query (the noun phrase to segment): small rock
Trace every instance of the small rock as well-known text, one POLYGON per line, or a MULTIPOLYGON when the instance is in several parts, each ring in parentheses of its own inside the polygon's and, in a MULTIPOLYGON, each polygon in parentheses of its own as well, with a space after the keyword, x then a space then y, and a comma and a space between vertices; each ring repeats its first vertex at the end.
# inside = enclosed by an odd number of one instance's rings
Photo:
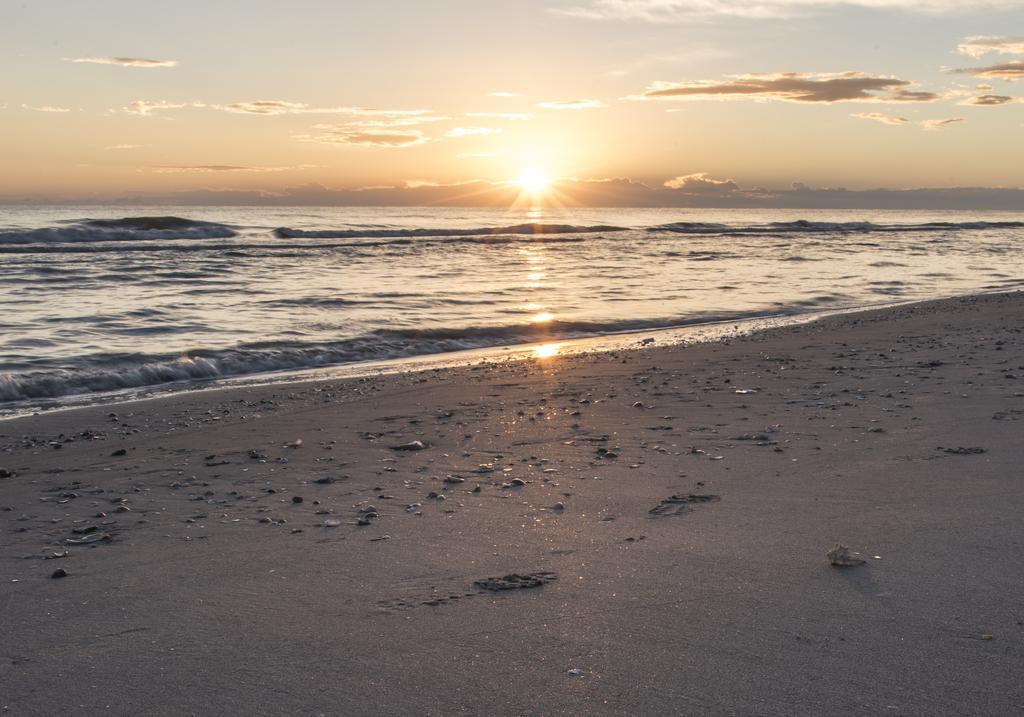
POLYGON ((68 572, 62 568, 57 568, 51 575, 51 579, 56 579, 63 578, 68 576, 68 572))
POLYGON ((848 547, 841 544, 837 544, 831 549, 826 554, 831 565, 839 567, 847 567, 864 565, 866 561, 851 555, 848 547))
POLYGON ((127 455, 127 450, 123 447, 112 452, 111 455, 113 457, 118 457, 127 455))
POLYGON ((397 451, 417 451, 425 449, 427 446, 421 441, 415 440, 410 442, 390 447, 397 451))
POLYGON ((291 500, 293 504, 299 504, 303 502, 303 497, 299 496, 293 496, 291 500))

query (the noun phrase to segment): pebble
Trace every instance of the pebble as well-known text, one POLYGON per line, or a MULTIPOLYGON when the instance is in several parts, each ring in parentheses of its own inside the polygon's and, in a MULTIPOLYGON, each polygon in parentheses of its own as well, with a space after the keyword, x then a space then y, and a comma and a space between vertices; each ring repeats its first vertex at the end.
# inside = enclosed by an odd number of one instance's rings
POLYGON ((68 572, 63 568, 57 568, 51 575, 51 579, 56 579, 63 578, 68 576, 68 572))
POLYGON ((392 445, 392 450, 401 451, 417 451, 425 449, 427 446, 421 441, 415 440, 410 442, 393 446, 392 445))
POLYGON ((304 499, 300 496, 293 496, 291 500, 292 500, 292 503, 297 504, 302 503, 304 499))

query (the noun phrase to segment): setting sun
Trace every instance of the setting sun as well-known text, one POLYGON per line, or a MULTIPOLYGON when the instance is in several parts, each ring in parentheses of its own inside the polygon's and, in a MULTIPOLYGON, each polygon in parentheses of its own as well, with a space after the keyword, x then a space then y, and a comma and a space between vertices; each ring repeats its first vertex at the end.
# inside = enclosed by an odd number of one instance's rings
POLYGON ((535 193, 546 189, 549 185, 551 181, 543 169, 536 167, 529 167, 524 169, 514 183, 519 185, 526 191, 535 193))

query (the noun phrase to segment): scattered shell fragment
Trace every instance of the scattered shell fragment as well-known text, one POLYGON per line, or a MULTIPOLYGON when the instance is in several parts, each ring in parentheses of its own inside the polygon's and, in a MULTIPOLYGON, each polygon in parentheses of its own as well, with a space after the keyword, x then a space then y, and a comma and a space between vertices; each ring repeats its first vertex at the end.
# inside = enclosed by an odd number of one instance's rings
POLYGON ((425 449, 427 446, 421 441, 416 440, 402 444, 391 446, 392 450, 401 451, 417 451, 425 449))

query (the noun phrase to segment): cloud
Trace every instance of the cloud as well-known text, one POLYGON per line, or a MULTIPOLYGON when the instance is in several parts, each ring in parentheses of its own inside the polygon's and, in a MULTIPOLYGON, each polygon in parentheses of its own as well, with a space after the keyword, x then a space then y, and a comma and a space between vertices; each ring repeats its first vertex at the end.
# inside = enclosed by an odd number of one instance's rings
POLYGON ((500 134, 503 130, 483 127, 456 127, 446 132, 444 136, 450 138, 458 138, 470 136, 482 136, 487 135, 500 134))
POLYGON ((858 113, 851 116, 862 119, 874 121, 889 125, 903 125, 909 123, 909 119, 903 117, 888 115, 876 112, 869 113, 858 113))
POLYGON ((141 116, 152 116, 156 111, 179 109, 189 107, 204 107, 205 105, 201 103, 185 103, 162 101, 135 100, 128 106, 121 109, 126 113, 141 116))
POLYGON ((175 60, 158 60, 142 58, 128 57, 84 57, 78 58, 68 59, 68 61, 76 63, 86 63, 108 65, 114 65, 128 67, 153 68, 159 68, 174 67, 179 63, 175 60))
POLYGON ((256 100, 212 105, 213 109, 239 114, 247 114, 267 116, 291 114, 333 114, 394 119, 401 118, 426 117, 435 113, 431 110, 416 109, 412 110, 394 110, 344 106, 340 107, 315 107, 308 104, 281 100, 256 100))
POLYGON ((261 167, 234 165, 161 165, 150 168, 157 173, 190 173, 194 172, 203 173, 228 172, 277 172, 295 169, 292 167, 261 167))
POLYGON ((849 101, 892 102, 931 102, 940 98, 936 93, 907 90, 911 82, 892 77, 874 76, 852 71, 840 73, 791 73, 753 74, 729 76, 722 80, 709 80, 686 82, 656 82, 640 95, 627 98, 645 100, 759 98, 807 103, 828 103, 849 101))
POLYGON ((919 123, 925 130, 932 131, 940 130, 952 124, 964 122, 965 118, 949 118, 945 119, 935 119, 925 120, 919 123))
POLYGON ((72 111, 68 108, 48 105, 36 106, 31 106, 23 103, 22 108, 34 111, 48 113, 68 113, 72 111))
POLYGON ((597 20, 628 20, 658 23, 671 23, 726 16, 759 19, 777 19, 812 15, 820 11, 842 7, 859 7, 882 10, 897 10, 930 14, 965 12, 974 10, 1018 8, 1024 6, 1024 0, 590 0, 581 4, 572 4, 551 8, 554 13, 575 17, 597 20))
POLYGON ((304 134, 294 136, 297 141, 339 146, 354 146, 388 148, 403 148, 423 144, 431 140, 418 130, 386 130, 362 129, 344 125, 319 125, 313 128, 318 130, 318 134, 304 134))
POLYGON ((563 110, 565 109, 574 110, 604 108, 608 106, 599 100, 589 99, 581 99, 579 100, 558 101, 544 102, 540 103, 536 106, 547 109, 563 110))
POLYGON ((297 103, 278 100, 256 100, 247 102, 237 102, 224 105, 213 105, 214 109, 241 114, 275 115, 304 112, 308 111, 308 105, 301 103, 297 103))
POLYGON ((733 180, 717 180, 702 172, 679 176, 666 181, 663 186, 675 190, 679 190, 685 193, 713 195, 728 194, 739 191, 739 187, 733 180))
POLYGON ((993 79, 999 79, 1011 81, 1020 79, 1024 79, 1024 61, 1020 60, 1013 60, 991 66, 972 68, 964 68, 953 70, 954 73, 961 74, 967 74, 972 76, 993 79))
POLYGON ((464 116, 476 118, 487 118, 514 121, 525 121, 533 118, 535 115, 528 113, 511 113, 489 112, 467 112, 464 116))
POLYGON ((128 150, 140 148, 144 147, 144 145, 138 144, 129 144, 125 143, 123 144, 119 144, 108 146, 103 149, 108 150, 128 150))
POLYGON ((986 54, 991 53, 1018 55, 1024 55, 1024 37, 980 36, 971 36, 962 41, 958 46, 957 51, 961 54, 975 58, 979 58, 986 54))
POLYGON ((1023 99, 1016 97, 1001 95, 986 94, 978 96, 971 97, 960 102, 961 105, 978 106, 996 106, 1021 103, 1023 99))

